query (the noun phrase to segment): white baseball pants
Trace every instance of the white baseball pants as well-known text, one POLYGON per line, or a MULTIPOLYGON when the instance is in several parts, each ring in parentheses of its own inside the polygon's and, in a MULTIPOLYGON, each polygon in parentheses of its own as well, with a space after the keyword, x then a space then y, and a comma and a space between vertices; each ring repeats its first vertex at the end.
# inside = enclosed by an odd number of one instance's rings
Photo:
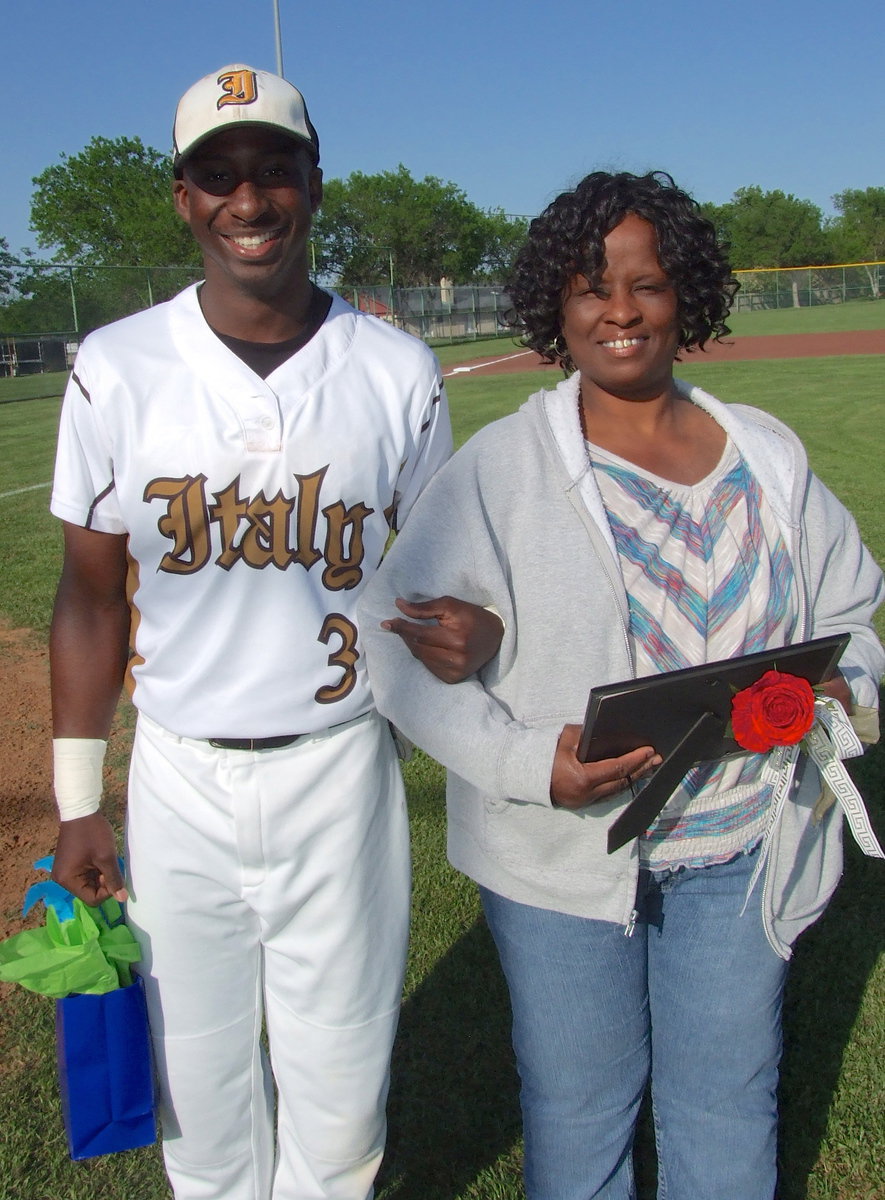
POLYGON ((387 724, 374 713, 281 749, 253 752, 214 749, 206 742, 176 736, 140 716, 131 763, 127 834, 130 924, 139 940, 161 1090, 161 1116, 166 1167, 178 1200, 367 1200, 382 1156, 390 1057, 402 987, 408 926, 410 874, 407 816, 400 772, 387 724), (273 1078, 259 1036, 265 1018, 273 1078), (277 1085, 276 1139, 272 1082, 277 1085))

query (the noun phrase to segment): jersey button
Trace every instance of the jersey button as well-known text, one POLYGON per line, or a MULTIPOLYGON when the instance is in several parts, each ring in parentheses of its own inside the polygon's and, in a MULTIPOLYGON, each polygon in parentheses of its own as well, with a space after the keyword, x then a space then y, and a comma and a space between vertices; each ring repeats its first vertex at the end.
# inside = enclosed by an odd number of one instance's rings
POLYGON ((273 419, 269 416, 263 416, 260 421, 261 427, 266 430, 269 430, 273 428, 275 423, 273 419))

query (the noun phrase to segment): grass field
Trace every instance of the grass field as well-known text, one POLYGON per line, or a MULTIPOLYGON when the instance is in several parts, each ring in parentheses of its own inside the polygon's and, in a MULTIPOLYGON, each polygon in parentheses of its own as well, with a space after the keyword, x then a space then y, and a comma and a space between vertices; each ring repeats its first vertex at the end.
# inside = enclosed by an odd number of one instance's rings
POLYGON ((56 397, 62 395, 68 374, 65 370, 37 375, 19 376, 12 378, 0 378, 0 403, 56 397))
POLYGON ((843 304, 825 305, 741 313, 734 313, 727 321, 735 337, 807 333, 840 332, 885 328, 885 302, 869 301, 850 301, 843 304))
MULTIPOLYGON (((407 768, 414 860, 413 936, 390 1108, 390 1140, 378 1200, 517 1200, 521 1193, 518 1102, 508 1040, 507 1000, 491 944, 479 917, 473 886, 445 862, 442 771, 420 754, 407 768)), ((863 858, 849 841, 846 878, 827 914, 799 943, 788 990, 782 1089, 781 1200, 885 1200, 882 1060, 885 1053, 885 968, 880 955, 885 899, 883 864, 863 858)), ((865 539, 880 562, 885 561, 885 517, 882 512, 883 365, 879 358, 848 357, 839 359, 684 365, 678 373, 727 400, 758 404, 788 421, 804 438, 812 463, 832 489, 856 512, 865 539)), ((72 1165, 65 1156, 54 1077, 52 1005, 21 991, 12 993, 0 1026, 0 1103, 4 1117, 0 1148, 0 1200, 168 1200, 156 1148, 72 1165)), ((59 555, 58 530, 46 511, 48 487, 17 493, 0 528, 0 612, 15 623, 45 631, 59 555)), ((0 494, 49 480, 58 401, 36 400, 0 406, 0 494)), ((448 384, 457 441, 485 423, 517 407, 539 383, 536 373, 495 378, 453 377, 448 384)), ((854 768, 878 831, 885 832, 885 751, 879 749, 854 768)), ((646 1125, 639 1139, 640 1197, 653 1196, 654 1158, 646 1125)))

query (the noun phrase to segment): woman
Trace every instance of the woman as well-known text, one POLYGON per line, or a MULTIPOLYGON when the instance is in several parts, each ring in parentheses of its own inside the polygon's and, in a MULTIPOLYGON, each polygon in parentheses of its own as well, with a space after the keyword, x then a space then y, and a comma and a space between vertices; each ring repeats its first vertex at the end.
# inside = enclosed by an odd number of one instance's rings
MULTIPOLYGON (((635 1195, 631 1159, 634 1125, 649 1076, 659 1154, 659 1194, 669 1200, 764 1200, 775 1192, 777 1067, 781 1049, 781 1005, 791 942, 822 912, 842 870, 838 809, 820 816, 817 770, 802 761, 790 801, 770 822, 765 756, 750 754, 689 772, 646 836, 606 854, 606 832, 630 793, 624 789, 660 761, 651 748, 586 765, 576 758, 579 722, 590 687, 840 632, 851 632, 851 643, 826 690, 848 708, 873 707, 885 658, 869 622, 882 595, 882 579, 848 513, 811 473, 800 441, 783 424, 759 410, 727 405, 672 378, 678 353, 725 335, 731 274, 712 227, 688 195, 663 174, 593 173, 533 221, 509 290, 526 344, 572 373, 552 391, 534 394, 520 411, 480 431, 433 481, 370 588, 362 620, 374 693, 382 711, 448 768, 450 861, 480 884, 482 902, 511 989, 513 1039, 523 1090, 526 1189, 530 1200, 587 1200, 635 1195), (422 625, 392 617, 394 599, 448 593, 496 607, 506 623, 500 654, 479 676, 449 688, 431 676, 408 652, 422 637, 422 625)), ((397 599, 407 617, 421 611, 397 599)))

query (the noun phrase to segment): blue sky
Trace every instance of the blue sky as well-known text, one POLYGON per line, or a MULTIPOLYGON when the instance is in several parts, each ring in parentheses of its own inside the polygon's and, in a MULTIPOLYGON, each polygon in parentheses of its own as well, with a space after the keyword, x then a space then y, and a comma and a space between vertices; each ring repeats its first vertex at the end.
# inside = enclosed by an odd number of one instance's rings
MULTIPOLYGON (((666 169, 700 200, 725 202, 739 186, 756 184, 811 200, 829 214, 832 194, 847 187, 884 186, 885 108, 882 91, 885 14, 880 0, 857 0, 838 6, 830 0, 638 0, 620 4, 590 0, 448 0, 435 4, 397 0, 280 0, 285 74, 303 90, 321 139, 326 177, 394 169, 401 161, 419 178, 429 173, 457 183, 475 204, 531 216, 590 169, 666 169)), ((275 70, 273 0, 4 0, 2 22, 6 97, 1 136, 0 232, 14 252, 37 243, 28 227, 32 177, 67 153, 78 153, 93 136, 139 135, 148 145, 167 150, 176 98, 197 78, 235 60, 275 70)))

